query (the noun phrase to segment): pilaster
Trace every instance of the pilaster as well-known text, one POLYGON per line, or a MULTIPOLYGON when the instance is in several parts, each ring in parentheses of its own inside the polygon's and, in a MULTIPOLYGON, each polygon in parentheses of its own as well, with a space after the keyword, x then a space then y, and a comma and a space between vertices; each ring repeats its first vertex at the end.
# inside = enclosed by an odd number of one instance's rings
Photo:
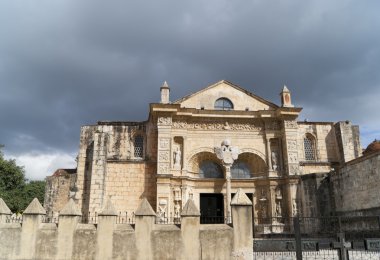
POLYGON ((297 141, 298 127, 297 122, 294 120, 289 120, 287 119, 282 122, 284 122, 283 133, 283 138, 284 164, 285 172, 289 175, 298 175, 299 173, 298 145, 297 141))

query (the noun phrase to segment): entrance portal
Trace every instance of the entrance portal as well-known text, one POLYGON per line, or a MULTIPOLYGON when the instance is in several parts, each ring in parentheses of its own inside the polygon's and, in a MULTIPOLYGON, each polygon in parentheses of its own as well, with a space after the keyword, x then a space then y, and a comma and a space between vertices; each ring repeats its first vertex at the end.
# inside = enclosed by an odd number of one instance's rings
POLYGON ((209 193, 201 193, 200 196, 200 214, 201 212, 200 223, 203 224, 215 224, 224 223, 224 199, 223 194, 209 193))

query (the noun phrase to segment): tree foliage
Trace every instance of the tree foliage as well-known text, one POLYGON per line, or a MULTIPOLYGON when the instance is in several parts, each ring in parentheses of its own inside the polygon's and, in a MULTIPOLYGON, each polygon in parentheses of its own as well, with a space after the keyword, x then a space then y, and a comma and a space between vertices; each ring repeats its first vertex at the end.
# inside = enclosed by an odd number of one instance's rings
POLYGON ((24 167, 17 165, 15 160, 12 159, 8 160, 4 159, 1 149, 2 146, 0 144, 0 197, 4 199, 5 202, 11 210, 13 212, 22 212, 35 197, 42 203, 44 199, 45 185, 45 181, 28 181, 25 177, 25 172, 24 167))

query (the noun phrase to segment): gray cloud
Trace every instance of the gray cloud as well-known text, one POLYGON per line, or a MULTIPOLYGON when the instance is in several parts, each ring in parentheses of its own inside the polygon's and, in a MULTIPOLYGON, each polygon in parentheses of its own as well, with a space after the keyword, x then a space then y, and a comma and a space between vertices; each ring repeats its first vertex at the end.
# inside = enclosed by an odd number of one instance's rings
POLYGON ((349 119, 362 126, 364 142, 368 143, 370 139, 380 135, 380 125, 375 106, 380 97, 380 19, 377 12, 380 7, 379 1, 266 1, 262 0, 244 1, 198 1, 182 2, 169 0, 159 1, 41 1, 35 3, 11 0, 0 2, 0 143, 5 143, 7 151, 16 155, 36 151, 42 153, 56 152, 74 154, 78 146, 80 125, 95 123, 99 120, 146 120, 148 111, 148 103, 159 101, 159 88, 163 81, 167 80, 172 89, 173 100, 222 79, 226 79, 278 104, 279 92, 284 83, 292 90, 294 103, 305 108, 302 117, 311 120, 333 121, 349 119))

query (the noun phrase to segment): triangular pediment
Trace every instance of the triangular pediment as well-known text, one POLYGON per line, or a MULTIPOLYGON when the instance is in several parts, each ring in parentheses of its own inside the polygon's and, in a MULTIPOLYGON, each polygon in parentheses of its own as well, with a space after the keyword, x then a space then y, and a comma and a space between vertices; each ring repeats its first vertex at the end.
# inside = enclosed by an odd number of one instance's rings
POLYGON ((225 80, 222 80, 203 89, 199 91, 184 97, 174 102, 174 104, 179 104, 185 108, 208 109, 212 110, 215 109, 215 102, 221 98, 225 98, 231 101, 233 105, 233 110, 247 110, 251 111, 268 110, 276 110, 278 106, 260 97, 255 95, 244 89, 225 80))

